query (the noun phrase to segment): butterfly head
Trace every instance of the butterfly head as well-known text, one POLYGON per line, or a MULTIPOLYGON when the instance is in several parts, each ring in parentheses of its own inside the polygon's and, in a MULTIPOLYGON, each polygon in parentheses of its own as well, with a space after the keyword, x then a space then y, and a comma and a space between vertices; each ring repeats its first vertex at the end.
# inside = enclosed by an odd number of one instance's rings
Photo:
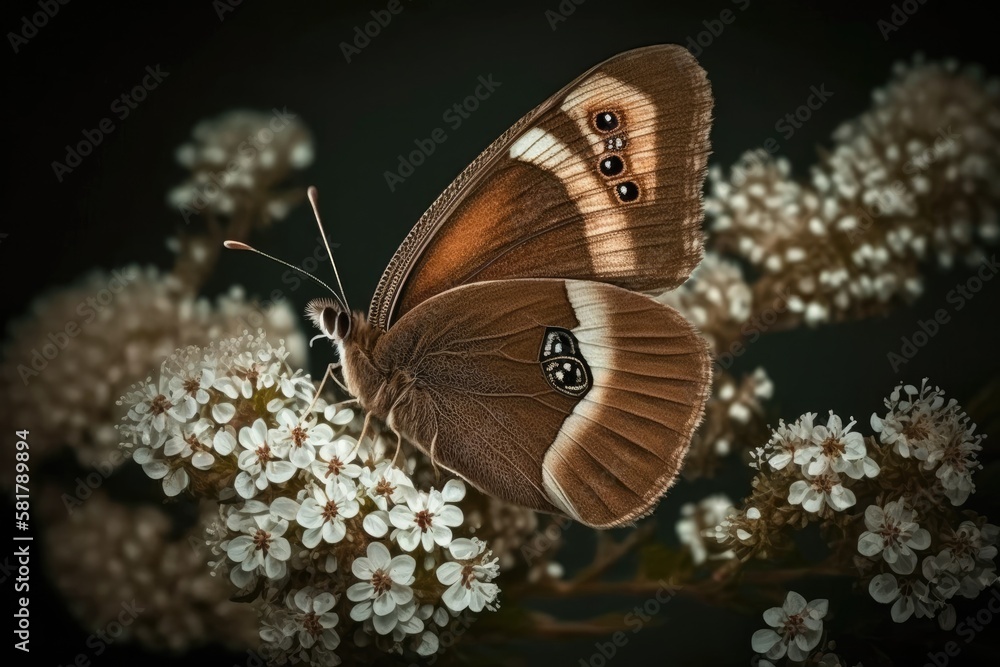
POLYGON ((306 308, 306 315, 321 332, 324 336, 335 343, 340 342, 347 338, 351 331, 352 319, 351 315, 343 306, 338 299, 330 298, 318 298, 309 302, 306 308))
POLYGON ((306 315, 320 330, 322 334, 313 339, 325 337, 335 343, 342 343, 351 333, 353 320, 337 270, 332 251, 326 237, 318 210, 318 193, 315 187, 308 187, 307 196, 312 207, 321 236, 332 266, 339 291, 334 289, 312 274, 299 267, 260 251, 240 241, 228 240, 224 242, 224 246, 229 249, 253 252, 302 274, 326 289, 332 294, 333 298, 314 299, 307 305, 306 315))

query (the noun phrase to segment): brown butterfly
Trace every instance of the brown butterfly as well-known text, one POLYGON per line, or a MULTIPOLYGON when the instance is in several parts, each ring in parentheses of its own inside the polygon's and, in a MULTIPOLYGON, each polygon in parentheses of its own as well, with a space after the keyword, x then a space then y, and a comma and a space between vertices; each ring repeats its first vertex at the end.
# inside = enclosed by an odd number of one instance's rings
MULTIPOLYGON (((648 513, 678 474, 693 433, 701 419, 711 380, 707 343, 677 311, 639 292, 660 292, 680 285, 702 259, 702 190, 707 158, 712 99, 705 73, 685 48, 662 44, 622 53, 591 69, 518 121, 465 169, 423 215, 393 257, 376 290, 368 315, 350 311, 342 293, 309 303, 308 316, 338 348, 344 384, 364 409, 440 464, 496 498, 538 510, 562 514, 593 527, 615 527, 648 513)), ((233 241, 229 247, 253 250, 233 241)))

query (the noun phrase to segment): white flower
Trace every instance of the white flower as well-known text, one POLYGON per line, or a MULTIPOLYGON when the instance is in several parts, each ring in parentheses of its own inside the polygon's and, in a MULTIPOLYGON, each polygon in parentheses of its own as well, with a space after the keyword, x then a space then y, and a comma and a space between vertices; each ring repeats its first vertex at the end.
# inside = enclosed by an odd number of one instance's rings
POLYGON ((217 378, 212 387, 225 393, 231 400, 241 396, 245 399, 251 399, 255 392, 278 385, 285 396, 290 398, 293 394, 292 384, 284 370, 284 360, 288 353, 281 349, 276 350, 270 346, 257 346, 254 351, 246 350, 234 354, 228 361, 235 375, 217 378))
POLYGON ((303 546, 312 549, 322 541, 329 543, 336 543, 343 539, 346 533, 345 519, 355 517, 359 510, 359 504, 356 499, 356 488, 353 482, 343 483, 335 479, 328 482, 323 489, 316 485, 312 485, 312 497, 304 500, 296 516, 296 521, 306 529, 302 538, 303 546))
POLYGON ((798 662, 804 661, 808 656, 810 651, 817 646, 822 635, 823 619, 828 611, 828 600, 820 599, 807 603, 803 597, 794 591, 789 591, 782 607, 774 607, 764 612, 763 617, 770 628, 756 631, 752 638, 752 649, 772 660, 780 659, 786 655, 790 660, 798 662))
POLYGON ((794 460, 808 475, 819 475, 829 471, 846 474, 853 479, 877 476, 878 466, 867 454, 867 449, 862 434, 850 430, 856 422, 852 420, 845 427, 839 417, 831 411, 826 425, 816 425, 812 431, 811 439, 806 445, 795 452, 794 460))
POLYGON ((188 487, 191 480, 182 463, 178 462, 171 463, 155 456, 154 450, 148 447, 142 447, 135 450, 133 460, 142 466, 145 473, 152 479, 162 479, 162 487, 165 494, 169 497, 175 497, 188 487))
POLYGON ((978 461, 978 452, 982 449, 977 440, 970 440, 963 437, 966 433, 960 433, 955 437, 951 438, 945 446, 929 454, 926 461, 925 467, 929 469, 939 462, 936 474, 946 495, 955 507, 964 504, 970 494, 975 492, 975 485, 972 479, 973 472, 981 466, 978 461))
POLYGON ((324 484, 333 479, 340 477, 356 479, 362 475, 362 466, 352 462, 357 458, 357 440, 349 436, 341 436, 335 441, 325 444, 319 449, 318 458, 309 466, 312 473, 324 484))
POLYGON ((903 580, 902 586, 898 583, 895 576, 890 573, 883 573, 874 577, 869 586, 869 592, 876 601, 885 604, 892 603, 891 616, 896 623, 903 623, 916 613, 917 617, 932 617, 934 613, 932 605, 928 602, 928 589, 926 584, 918 579, 903 580))
POLYGON ((961 587, 960 571, 956 562, 948 550, 943 550, 935 556, 926 556, 922 563, 922 573, 930 586, 932 592, 942 602, 948 600, 958 593, 961 587))
POLYGON ((201 418, 197 421, 182 425, 180 429, 172 434, 165 442, 163 448, 164 455, 170 457, 190 458, 193 466, 200 470, 209 470, 216 459, 211 452, 213 445, 213 435, 208 430, 214 425, 211 420, 201 418))
MULTIPOLYGON (((240 569, 245 573, 256 574, 262 570, 268 578, 276 580, 284 577, 287 572, 287 562, 291 555, 290 542, 284 536, 289 524, 287 517, 297 506, 294 502, 286 498, 278 498, 270 507, 258 501, 248 501, 241 512, 233 512, 226 521, 231 530, 243 533, 229 541, 225 548, 230 560, 241 565, 240 569)), ((242 587, 235 577, 234 584, 242 587)))
POLYGON ((330 592, 323 592, 311 587, 307 587, 289 595, 288 606, 292 610, 293 632, 297 632, 299 644, 305 648, 309 648, 319 641, 326 649, 335 650, 341 641, 334 628, 338 622, 338 615, 332 611, 337 599, 330 592))
POLYGON ((806 475, 807 479, 794 481, 789 489, 788 502, 794 505, 801 505, 805 511, 818 514, 826 505, 835 511, 841 511, 854 505, 856 501, 855 494, 849 489, 843 486, 837 473, 829 472, 813 477, 806 475))
POLYGON ((996 545, 998 530, 997 526, 987 523, 980 529, 971 521, 963 521, 959 526, 949 537, 944 540, 944 544, 960 571, 967 572, 973 570, 977 563, 991 563, 996 558, 998 551, 996 545))
POLYGON ((208 393, 215 381, 215 373, 213 369, 204 366, 195 359, 187 360, 191 355, 182 354, 175 357, 174 361, 181 362, 181 367, 176 370, 176 374, 170 378, 168 386, 173 396, 189 395, 198 405, 206 405, 212 396, 208 393))
POLYGON ((414 580, 415 561, 411 556, 401 555, 391 558, 389 550, 381 542, 371 542, 367 548, 367 557, 357 557, 352 564, 352 573, 361 581, 347 588, 347 599, 357 603, 351 610, 351 618, 358 622, 371 618, 377 632, 382 635, 389 634, 401 620, 409 620, 415 612, 416 606, 413 602, 413 593, 410 587, 414 580))
POLYGON ((773 431, 767 446, 767 460, 772 469, 781 470, 794 460, 800 449, 809 446, 812 438, 814 413, 807 413, 791 425, 787 425, 783 420, 779 421, 779 427, 773 431))
POLYGON ((329 444, 333 437, 333 430, 329 425, 317 423, 312 418, 302 421, 291 409, 283 408, 275 415, 279 426, 272 433, 273 442, 277 445, 289 449, 289 459, 297 468, 308 468, 316 459, 316 448, 329 444))
MULTIPOLYGON (((883 418, 873 413, 870 420, 873 430, 878 433, 882 443, 893 445, 896 452, 905 459, 912 456, 924 460, 930 451, 940 445, 936 425, 944 400, 943 393, 939 388, 931 389, 928 385, 925 377, 919 391, 912 385, 898 385, 884 402, 889 411, 883 418), (901 399, 900 389, 907 395, 901 399)), ((954 405, 953 401, 945 410, 950 410, 954 405)))
POLYGON ((289 480, 295 473, 297 469, 291 462, 281 459, 280 451, 270 446, 267 426, 262 419, 257 419, 251 427, 240 428, 239 443, 243 448, 238 460, 241 471, 235 481, 235 488, 242 498, 252 498, 257 492, 268 488, 269 483, 282 483, 289 480))
POLYGON ((366 494, 380 510, 387 511, 389 502, 396 504, 403 502, 410 493, 415 493, 412 481, 402 470, 393 466, 390 461, 383 461, 374 470, 366 467, 362 469, 359 481, 366 490, 366 494))
POLYGON ((913 551, 927 549, 930 545, 931 540, 929 532, 921 527, 914 521, 915 512, 906 506, 902 499, 887 503, 884 509, 876 505, 869 506, 865 512, 865 522, 867 530, 859 536, 858 549, 863 556, 873 557, 880 554, 893 571, 899 574, 909 574, 914 571, 917 561, 917 556, 913 551))
POLYGON ((127 393, 123 398, 123 402, 131 406, 127 414, 128 418, 136 423, 134 429, 142 434, 143 445, 150 445, 153 434, 163 433, 167 428, 169 418, 179 423, 184 423, 196 414, 197 404, 194 399, 182 392, 172 392, 169 387, 169 376, 161 372, 158 383, 154 385, 151 379, 137 385, 136 389, 127 393))
POLYGON ((497 598, 499 587, 491 581, 499 574, 498 559, 486 560, 489 555, 483 556, 486 546, 482 540, 462 538, 454 540, 448 549, 455 561, 447 562, 439 566, 436 573, 437 579, 443 584, 450 587, 442 595, 442 600, 452 611, 459 612, 467 608, 474 612, 479 613, 497 598))
POLYGON ((397 505, 389 512, 389 519, 396 528, 392 535, 406 552, 412 551, 421 543, 425 551, 430 551, 435 544, 443 547, 448 545, 452 538, 451 528, 461 525, 464 519, 462 511, 456 506, 445 502, 459 502, 465 495, 465 487, 461 481, 454 479, 448 482, 442 491, 432 490, 428 493, 416 493, 408 495, 405 505, 397 505))

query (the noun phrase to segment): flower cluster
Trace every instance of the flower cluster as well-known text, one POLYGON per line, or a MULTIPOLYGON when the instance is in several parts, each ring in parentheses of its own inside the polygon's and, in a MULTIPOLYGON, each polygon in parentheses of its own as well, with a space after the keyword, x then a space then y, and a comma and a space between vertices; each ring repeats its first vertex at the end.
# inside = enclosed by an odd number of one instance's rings
POLYGON ((155 269, 129 266, 108 272, 93 272, 75 285, 50 292, 33 303, 30 317, 14 323, 3 350, 3 362, 0 366, 0 404, 4 405, 0 423, 16 418, 32 421, 32 455, 37 461, 69 445, 83 467, 116 465, 123 460, 117 448, 118 440, 114 427, 124 412, 115 406, 115 397, 176 348, 191 344, 205 344, 214 339, 235 335, 249 327, 265 327, 273 338, 285 338, 293 363, 304 363, 306 344, 290 308, 280 301, 265 311, 247 299, 241 290, 234 289, 213 303, 194 296, 190 286, 155 269), (52 342, 48 337, 51 332, 59 332, 52 342))
MULTIPOLYGON (((872 414, 871 425, 894 465, 886 470, 886 479, 895 482, 898 493, 883 496, 896 498, 882 505, 872 504, 865 511, 865 530, 858 539, 858 552, 869 560, 884 561, 869 582, 869 593, 879 602, 892 604, 891 615, 897 623, 912 617, 937 617, 942 628, 949 629, 955 625, 955 612, 950 600, 955 596, 973 598, 997 580, 995 560, 998 528, 979 517, 962 521, 957 513, 945 511, 946 506, 961 507, 975 490, 973 473, 982 466, 978 460, 982 437, 954 399, 946 400, 940 388, 929 386, 925 378, 920 387, 900 384, 885 401, 888 412, 884 415, 872 414)), ((870 574, 871 563, 859 559, 859 570, 870 574)))
POLYGON ((466 523, 459 503, 466 497, 466 486, 457 478, 424 492, 416 487, 411 471, 396 466, 378 441, 360 441, 351 431, 355 411, 316 396, 313 381, 286 365, 287 349, 270 344, 263 335, 246 335, 204 348, 180 349, 162 365, 159 376, 137 385, 121 399, 129 410, 119 429, 136 462, 172 496, 187 492, 221 501, 219 520, 208 536, 215 572, 226 573, 242 599, 253 600, 262 618, 261 635, 267 655, 277 663, 302 660, 315 665, 336 664, 342 656, 374 646, 383 651, 429 655, 439 650, 438 632, 458 616, 497 608, 499 563, 480 539, 456 536, 466 523))
POLYGON ((168 201, 181 212, 187 223, 193 215, 207 214, 229 218, 249 216, 255 225, 283 219, 303 194, 297 190, 274 191, 293 170, 303 169, 313 162, 313 147, 310 134, 291 112, 275 109, 270 114, 243 110, 227 112, 217 118, 200 122, 192 131, 193 142, 178 147, 176 156, 179 163, 191 171, 191 178, 169 192, 168 201))
POLYGON ((887 414, 871 416, 871 424, 878 436, 865 437, 831 412, 825 424, 816 424, 816 414, 808 413, 791 424, 781 422, 768 443, 755 452, 754 467, 759 471, 743 510, 728 514, 715 531, 717 540, 745 560, 753 556, 770 557, 790 546, 790 528, 801 529, 812 523, 818 524, 830 543, 832 567, 841 572, 856 569, 874 600, 891 605, 891 616, 898 623, 914 617, 936 617, 945 630, 954 625, 955 613, 949 600, 956 595, 973 598, 997 580, 995 560, 998 529, 967 510, 960 515, 957 510, 975 489, 973 479, 981 437, 954 400, 946 401, 942 390, 930 387, 925 379, 920 387, 898 385, 886 401, 887 414))
POLYGON ((785 500, 790 507, 801 507, 800 517, 802 525, 808 522, 811 516, 826 517, 856 505, 856 496, 851 487, 860 481, 878 475, 880 466, 869 456, 868 448, 862 435, 852 430, 855 423, 853 419, 845 425, 842 419, 831 411, 825 424, 816 424, 816 413, 807 413, 790 425, 781 420, 767 444, 753 452, 754 467, 779 473, 787 483, 787 494, 785 500))
POLYGON ((709 236, 717 249, 744 258, 761 276, 752 286, 754 302, 769 302, 779 295, 788 306, 779 313, 779 326, 810 325, 883 312, 893 304, 910 301, 923 290, 920 263, 930 259, 947 268, 960 259, 973 266, 984 259, 984 248, 1000 239, 997 205, 1000 194, 1000 88, 974 67, 959 68, 956 63, 924 63, 918 60, 911 66, 899 65, 888 87, 874 91, 874 108, 836 131, 833 148, 813 170, 810 185, 793 181, 789 162, 760 150, 748 152, 727 177, 718 167, 710 171, 711 194, 705 201, 711 223, 709 236))
POLYGON ((750 286, 746 281, 739 265, 715 252, 709 251, 687 281, 678 288, 659 295, 656 299, 675 308, 694 324, 709 343, 712 350, 719 356, 727 352, 729 342, 737 339, 742 335, 740 330, 749 320, 753 311, 753 293, 750 286))
POLYGON ((975 490, 972 474, 982 466, 977 462, 983 436, 975 433, 975 425, 970 426, 968 417, 959 407, 955 398, 945 403, 943 392, 938 388, 931 388, 925 379, 919 389, 912 385, 898 386, 885 402, 888 411, 884 416, 872 415, 870 424, 882 443, 891 447, 900 458, 916 460, 922 472, 933 472, 939 488, 954 506, 962 505, 975 490))

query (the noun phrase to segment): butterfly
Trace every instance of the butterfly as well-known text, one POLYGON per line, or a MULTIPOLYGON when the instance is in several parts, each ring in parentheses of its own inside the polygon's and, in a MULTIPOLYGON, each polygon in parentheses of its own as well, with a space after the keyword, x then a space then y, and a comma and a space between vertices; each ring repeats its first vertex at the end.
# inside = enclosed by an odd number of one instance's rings
MULTIPOLYGON (((482 491, 510 503, 565 516, 595 528, 617 527, 647 514, 676 479, 712 385, 708 344, 679 312, 649 297, 682 284, 703 257, 701 193, 706 169, 713 98, 706 75, 689 51, 677 45, 658 45, 621 53, 589 70, 515 123, 454 180, 418 221, 390 261, 378 285, 367 315, 350 311, 338 276, 339 295, 309 302, 307 315, 338 350, 343 383, 362 408, 431 458, 482 491)), ((229 247, 254 250, 244 244, 229 242, 229 247)))

